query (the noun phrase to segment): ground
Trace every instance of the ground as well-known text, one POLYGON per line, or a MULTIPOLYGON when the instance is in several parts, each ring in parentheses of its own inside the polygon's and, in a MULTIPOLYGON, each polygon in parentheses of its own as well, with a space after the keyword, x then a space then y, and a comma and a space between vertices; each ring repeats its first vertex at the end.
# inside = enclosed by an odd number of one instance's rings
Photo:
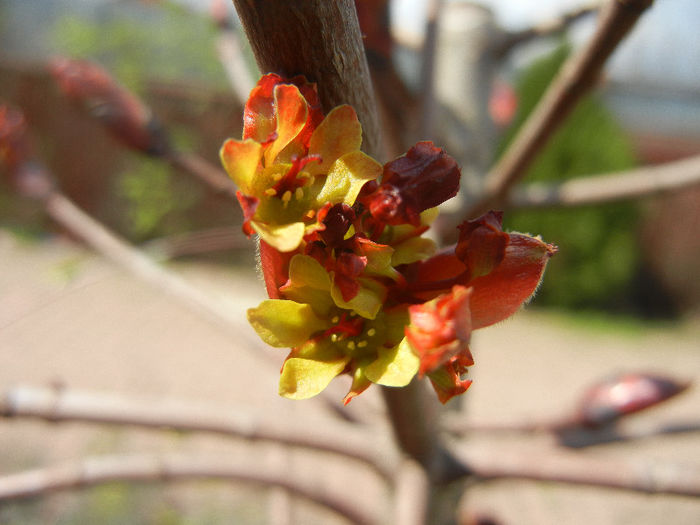
MULTIPOLYGON (((50 385, 154 400, 173 399, 219 407, 224 411, 241 407, 254 413, 275 414, 282 425, 287 418, 322 425, 337 424, 322 401, 286 401, 276 396, 276 379, 284 352, 271 352, 245 342, 255 337, 244 323, 229 327, 210 320, 163 292, 145 284, 115 266, 62 238, 26 242, 0 229, 0 392, 19 385, 42 386, 50 385)), ((664 326, 616 323, 583 321, 530 309, 495 327, 476 332, 473 346, 476 362, 472 370, 474 385, 462 400, 460 417, 478 424, 524 421, 565 414, 574 404, 583 387, 615 371, 639 370, 663 373, 698 382, 700 376, 699 327, 691 322, 664 326)), ((377 476, 355 467, 345 474, 347 465, 327 457, 317 458, 298 452, 287 454, 274 447, 212 437, 86 425, 0 419, 0 472, 4 474, 92 455, 120 452, 204 452, 242 461, 267 461, 282 456, 292 470, 328 486, 353 491, 359 504, 375 510, 386 504, 387 494, 377 476)), ((284 496, 218 483, 198 483, 183 490, 143 486, 94 489, 83 495, 55 495, 43 501, 0 506, 0 523, 229 523, 232 515, 237 523, 267 523, 269 502, 284 506, 284 496), (122 507, 139 506, 144 515, 127 514, 122 507)), ((509 481, 472 486, 461 504, 470 511, 490 514, 508 524, 700 524, 700 500, 682 497, 645 495, 544 483, 509 481)), ((250 267, 254 256, 242 254, 244 264, 237 270, 198 263, 179 263, 169 267, 215 299, 235 319, 263 297, 263 288, 250 267)), ((601 458, 700 468, 700 442, 695 431, 585 448, 575 453, 601 458)), ((558 446, 551 435, 521 436, 497 433, 474 432, 455 446, 497 455, 501 449, 526 455, 558 446)), ((635 430, 680 422, 698 424, 699 390, 693 388, 666 406, 630 419, 625 428, 635 430)), ((293 504, 293 523, 333 523, 332 516, 312 506, 293 504)), ((351 403, 351 412, 380 416, 380 397, 370 391, 351 403)), ((339 400, 347 383, 332 389, 339 400)))

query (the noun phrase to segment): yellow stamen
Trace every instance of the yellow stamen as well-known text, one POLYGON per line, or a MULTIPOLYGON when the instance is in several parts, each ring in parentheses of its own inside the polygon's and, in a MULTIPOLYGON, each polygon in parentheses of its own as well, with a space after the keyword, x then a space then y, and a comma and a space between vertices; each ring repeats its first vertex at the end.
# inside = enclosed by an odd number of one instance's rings
POLYGON ((277 193, 277 191, 273 188, 269 188, 263 193, 268 196, 275 196, 277 193))
POLYGON ((367 331, 367 335, 370 337, 374 337, 372 336, 376 335, 376 330, 375 328, 371 328, 367 331))
POLYGON ((337 342, 338 340, 338 335, 334 333, 335 334, 331 334, 331 341, 333 342, 337 342))
POLYGON ((283 175, 282 173, 275 173, 273 176, 273 180, 276 181, 278 181, 282 179, 283 175))
POLYGON ((290 190, 286 190, 288 191, 285 191, 281 198, 284 204, 285 209, 292 197, 292 194, 290 190))
POLYGON ((302 188, 301 187, 297 187, 295 191, 295 197, 297 200, 301 200, 303 197, 304 193, 302 188))
POLYGON ((316 212, 315 210, 310 210, 306 213, 306 217, 309 219, 311 219, 315 216, 316 212))
POLYGON ((339 316, 334 316, 331 320, 334 324, 338 323, 340 319, 339 320, 339 316))
POLYGON ((365 340, 363 340, 357 343, 357 345, 358 348, 363 348, 367 346, 368 344, 369 343, 365 340))
POLYGON ((354 350, 356 346, 354 341, 349 341, 347 344, 347 348, 351 350, 354 350))

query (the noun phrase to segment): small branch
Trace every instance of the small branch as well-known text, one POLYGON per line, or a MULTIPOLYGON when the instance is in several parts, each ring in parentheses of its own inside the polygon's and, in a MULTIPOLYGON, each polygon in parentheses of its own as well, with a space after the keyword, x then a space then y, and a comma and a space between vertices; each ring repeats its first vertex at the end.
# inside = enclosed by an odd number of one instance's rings
POLYGON ((650 166, 618 173, 583 177, 556 184, 531 184, 515 189, 508 201, 509 208, 569 207, 580 206, 640 198, 651 195, 676 191, 692 186, 700 184, 700 155, 681 160, 655 166, 650 166))
POLYGON ((183 431, 209 432, 225 436, 233 436, 251 440, 261 440, 334 453, 363 463, 371 467, 386 479, 393 478, 392 462, 377 443, 351 426, 338 423, 324 426, 286 423, 282 425, 277 417, 267 417, 260 414, 254 415, 241 410, 229 409, 224 413, 184 404, 157 404, 117 397, 59 389, 19 387, 5 392, 0 399, 0 416, 6 418, 36 418, 54 422, 77 421, 89 423, 101 423, 183 431))
POLYGON ((542 452, 532 452, 525 454, 520 450, 509 453, 501 448, 487 455, 483 450, 465 455, 465 464, 469 466, 469 473, 478 480, 515 479, 554 482, 610 488, 653 494, 670 494, 700 497, 700 469, 682 465, 661 464, 650 462, 625 462, 604 458, 584 457, 575 453, 564 453, 552 451, 542 452))
POLYGON ((282 469, 258 462, 251 466, 239 461, 228 461, 220 456, 212 458, 196 458, 177 455, 150 456, 146 455, 116 455, 92 458, 48 468, 36 469, 0 477, 0 501, 5 501, 46 495, 53 492, 70 489, 80 489, 111 482, 164 482, 207 479, 245 482, 283 488, 293 494, 329 509, 355 524, 370 525, 378 523, 378 519, 355 502, 352 492, 334 493, 318 483, 312 484, 288 475, 282 469))
POLYGON ((500 160, 485 178, 483 196, 468 208, 467 216, 474 216, 505 201, 511 187, 523 177, 535 157, 582 97, 590 91, 595 84, 605 62, 634 25, 645 10, 651 5, 653 0, 610 0, 602 11, 596 32, 587 46, 567 61, 549 87, 500 160))
POLYGON ((324 0, 308 0, 304 2, 290 2, 283 0, 256 2, 248 0, 234 0, 234 4, 249 40, 261 73, 275 72, 287 78, 302 74, 310 81, 317 83, 322 107, 326 113, 336 106, 342 104, 350 104, 357 112, 364 134, 363 149, 372 156, 379 157, 382 151, 379 121, 355 7, 352 0, 339 0, 331 2, 324 0))
POLYGON ((256 83, 245 61, 239 37, 236 31, 233 27, 224 27, 220 29, 216 42, 216 49, 220 60, 234 93, 241 104, 245 104, 251 91, 256 83))
POLYGON ((395 484, 395 493, 393 523, 404 525, 424 525, 428 516, 428 500, 427 496, 430 492, 430 482, 424 469, 413 460, 407 459, 402 462, 397 474, 395 484))
POLYGON ((502 41, 498 43, 495 49, 495 55, 501 57, 509 53, 516 47, 520 45, 531 41, 535 39, 560 34, 577 21, 597 11, 601 7, 602 1, 595 1, 588 5, 584 5, 577 8, 556 18, 544 22, 523 30, 504 33, 502 41))
POLYGON ((422 135, 421 140, 433 137, 433 132, 434 116, 436 112, 436 105, 434 89, 435 73, 435 58, 437 46, 438 34, 438 24, 444 1, 445 0, 429 0, 428 5, 427 18, 425 30, 425 38, 423 44, 421 70, 421 84, 420 117, 419 130, 422 135))
POLYGON ((175 168, 196 178, 211 189, 216 194, 229 198, 236 199, 236 194, 237 188, 235 184, 226 174, 221 168, 212 164, 195 154, 183 153, 175 151, 171 151, 163 157, 168 162, 175 168))

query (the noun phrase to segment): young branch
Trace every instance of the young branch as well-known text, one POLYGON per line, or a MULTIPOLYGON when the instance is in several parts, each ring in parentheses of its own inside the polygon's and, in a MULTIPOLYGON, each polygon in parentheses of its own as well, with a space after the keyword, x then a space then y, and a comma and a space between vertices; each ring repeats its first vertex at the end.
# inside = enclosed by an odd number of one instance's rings
POLYGON ((243 462, 227 460, 219 456, 212 458, 197 458, 171 454, 158 456, 142 455, 119 455, 90 458, 53 467, 36 469, 0 477, 0 501, 6 501, 39 496, 63 490, 80 489, 111 482, 155 482, 212 479, 243 482, 283 488, 293 494, 329 509, 353 523, 360 525, 376 525, 380 521, 354 500, 352 492, 334 493, 318 484, 309 483, 288 474, 276 465, 267 465, 262 461, 249 466, 243 462))
POLYGON ((700 470, 686 465, 657 464, 650 461, 642 462, 625 462, 602 458, 583 457, 579 454, 551 451, 523 454, 521 450, 509 453, 500 448, 496 452, 487 454, 482 450, 477 453, 469 453, 465 458, 465 464, 469 466, 469 472, 478 480, 516 479, 553 482, 611 488, 653 494, 670 494, 700 497, 700 470))
POLYGON ((568 29, 571 25, 585 17, 597 11, 600 7, 602 2, 597 0, 587 5, 583 5, 558 17, 544 22, 523 30, 504 33, 503 38, 498 44, 495 49, 496 56, 504 56, 520 45, 536 39, 559 34, 568 29))
POLYGON ((195 432, 206 432, 251 440, 260 440, 333 453, 364 463, 372 468, 386 479, 393 478, 393 462, 378 443, 353 427, 336 422, 331 426, 286 423, 280 424, 279 418, 229 408, 226 412, 210 410, 182 403, 158 403, 62 389, 19 387, 6 391, 0 398, 0 418, 35 418, 53 422, 78 421, 88 423, 98 423, 195 432))
POLYGON ((602 10, 596 32, 586 47, 567 61, 549 87, 502 157, 485 178, 484 185, 484 194, 468 208, 467 216, 474 216, 505 201, 512 186, 522 178, 535 157, 582 97, 590 91, 595 84, 605 62, 634 25, 645 10, 652 4, 653 0, 610 0, 602 10))
POLYGON ((433 135, 434 116, 437 108, 434 89, 435 73, 435 57, 437 48, 438 32, 438 24, 444 1, 445 0, 430 0, 428 3, 427 19, 425 29, 425 36, 422 53, 421 73, 421 85, 420 118, 419 129, 423 136, 422 138, 431 138, 433 135))
POLYGON ((310 81, 317 83, 322 106, 326 113, 336 106, 342 104, 350 104, 356 110, 364 132, 363 149, 372 156, 379 157, 382 151, 379 120, 370 82, 369 72, 354 4, 352 0, 339 0, 331 2, 323 0, 309 0, 301 2, 283 0, 273 1, 234 0, 234 4, 254 52, 261 73, 275 72, 287 78, 302 74, 310 81))
POLYGON ((194 177, 207 186, 215 194, 235 200, 237 188, 235 184, 220 167, 213 165, 198 155, 189 153, 184 153, 173 150, 165 154, 162 158, 166 161, 173 167, 182 172, 194 177))
POLYGON ((534 183, 515 189, 507 201, 509 208, 572 207, 626 200, 675 191, 700 184, 700 155, 685 159, 655 166, 649 166, 617 173, 582 177, 555 184, 534 183))

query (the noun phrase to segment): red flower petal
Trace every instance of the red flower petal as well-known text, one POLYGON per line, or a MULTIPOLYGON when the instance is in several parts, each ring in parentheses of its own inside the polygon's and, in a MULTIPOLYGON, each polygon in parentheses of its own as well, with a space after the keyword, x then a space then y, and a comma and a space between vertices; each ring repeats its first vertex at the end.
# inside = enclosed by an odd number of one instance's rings
POLYGON ((242 228, 243 232, 249 237, 255 233, 255 231, 250 224, 251 219, 252 219, 259 204, 259 200, 257 197, 245 195, 239 189, 236 193, 236 195, 244 215, 244 222, 242 228))
POLYGON ((469 274, 469 279, 471 279, 488 274, 501 263, 505 255, 505 250, 510 236, 501 230, 502 212, 491 211, 476 220, 466 221, 459 226, 460 232, 459 240, 455 250, 456 257, 464 262, 469 274))
POLYGON ((289 263, 295 252, 280 252, 262 240, 259 241, 259 255, 262 272, 268 296, 272 299, 278 299, 282 298, 279 290, 289 279, 289 263))

